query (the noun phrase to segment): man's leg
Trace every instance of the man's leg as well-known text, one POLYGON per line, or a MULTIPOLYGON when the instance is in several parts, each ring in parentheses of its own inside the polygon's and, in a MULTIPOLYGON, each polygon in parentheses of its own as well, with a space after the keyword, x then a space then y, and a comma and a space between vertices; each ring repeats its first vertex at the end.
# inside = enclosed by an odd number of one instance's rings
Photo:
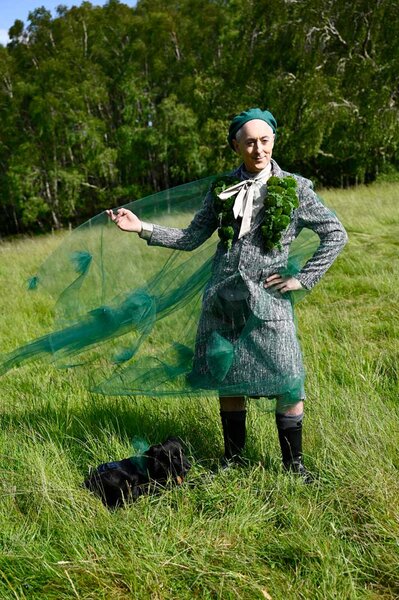
POLYGON ((303 478, 305 482, 310 482, 312 478, 306 469, 303 464, 302 449, 302 424, 304 412, 304 402, 300 401, 294 404, 289 404, 282 398, 277 399, 276 414, 276 421, 282 457, 283 465, 286 470, 299 474, 303 478))
POLYGON ((246 424, 246 400, 244 396, 220 397, 220 412, 223 430, 225 453, 225 460, 230 461, 239 462, 241 454, 245 444, 246 424))

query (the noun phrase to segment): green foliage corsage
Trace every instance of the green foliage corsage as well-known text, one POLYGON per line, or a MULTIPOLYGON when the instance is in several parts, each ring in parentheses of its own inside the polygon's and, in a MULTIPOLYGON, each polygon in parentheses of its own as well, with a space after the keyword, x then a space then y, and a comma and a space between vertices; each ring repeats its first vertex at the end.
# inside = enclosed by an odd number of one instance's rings
POLYGON ((228 250, 231 248, 234 235, 233 225, 235 220, 233 210, 235 200, 235 196, 224 200, 221 199, 217 196, 226 189, 240 182, 240 179, 230 176, 223 176, 223 177, 216 179, 211 186, 211 190, 214 200, 214 207, 219 219, 219 223, 218 234, 220 239, 228 250))
POLYGON ((297 183, 293 177, 288 177, 280 178, 272 175, 267 182, 267 193, 264 200, 265 214, 261 230, 266 250, 271 250, 276 247, 281 249, 281 244, 280 242, 282 234, 289 224, 292 210, 299 206, 299 202, 296 191, 297 183))

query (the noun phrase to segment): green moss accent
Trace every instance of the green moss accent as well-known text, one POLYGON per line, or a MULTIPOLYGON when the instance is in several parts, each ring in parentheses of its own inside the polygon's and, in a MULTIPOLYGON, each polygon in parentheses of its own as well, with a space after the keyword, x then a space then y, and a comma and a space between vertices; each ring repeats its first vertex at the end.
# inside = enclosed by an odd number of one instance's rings
POLYGON ((215 212, 217 213, 219 220, 220 227, 218 229, 218 234, 220 239, 228 250, 231 248, 234 235, 234 231, 233 224, 235 220, 233 212, 235 197, 230 198, 226 200, 221 200, 218 196, 221 192, 235 184, 240 183, 240 179, 230 176, 223 176, 214 181, 211 187, 211 191, 213 195, 215 212))
POLYGON ((273 176, 268 180, 267 189, 267 193, 264 202, 265 210, 264 224, 268 225, 261 228, 266 250, 270 250, 276 247, 281 249, 281 240, 282 234, 289 224, 292 211, 300 205, 296 191, 297 183, 294 177, 287 177, 281 178, 273 176))

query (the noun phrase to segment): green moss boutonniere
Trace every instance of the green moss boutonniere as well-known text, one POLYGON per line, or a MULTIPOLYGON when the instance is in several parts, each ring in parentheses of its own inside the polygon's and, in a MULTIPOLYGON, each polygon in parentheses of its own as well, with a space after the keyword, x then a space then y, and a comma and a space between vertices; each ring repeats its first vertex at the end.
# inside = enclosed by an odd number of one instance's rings
POLYGON ((233 225, 235 220, 233 212, 233 208, 235 200, 235 196, 232 197, 225 200, 220 199, 218 195, 230 187, 240 182, 241 180, 235 177, 229 176, 224 176, 215 180, 210 188, 214 199, 214 208, 219 220, 218 236, 228 250, 231 248, 234 235, 234 230, 233 225))
POLYGON ((267 182, 267 193, 264 200, 265 214, 261 230, 266 250, 271 250, 275 248, 281 249, 281 240, 282 234, 289 224, 292 211, 300 205, 296 191, 297 183, 293 177, 286 177, 280 178, 272 175, 267 182))

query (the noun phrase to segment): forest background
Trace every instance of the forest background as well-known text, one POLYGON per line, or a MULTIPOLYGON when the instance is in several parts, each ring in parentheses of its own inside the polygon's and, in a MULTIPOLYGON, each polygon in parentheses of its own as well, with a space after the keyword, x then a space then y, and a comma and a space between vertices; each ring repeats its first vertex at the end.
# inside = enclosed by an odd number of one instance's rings
POLYGON ((54 19, 44 7, 31 12, 27 23, 16 21, 9 31, 10 43, 0 49, 0 206, 1 210, 0 235, 75 225, 111 205, 120 205, 143 195, 207 175, 224 172, 236 164, 236 158, 226 144, 226 131, 230 117, 244 108, 258 105, 272 110, 280 124, 275 155, 285 169, 301 173, 326 186, 346 186, 398 175, 399 162, 399 4, 397 0, 304 0, 300 2, 282 0, 140 0, 134 8, 112 0, 100 8, 87 2, 70 9, 60 6, 54 19))

